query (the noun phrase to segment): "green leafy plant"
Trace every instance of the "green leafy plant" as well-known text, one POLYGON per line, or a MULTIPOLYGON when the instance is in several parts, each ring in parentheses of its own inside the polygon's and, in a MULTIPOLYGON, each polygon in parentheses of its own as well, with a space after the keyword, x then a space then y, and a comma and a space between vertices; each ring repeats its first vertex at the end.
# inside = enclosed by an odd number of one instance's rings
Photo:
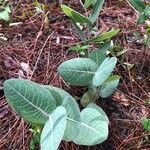
POLYGON ((89 46, 88 45, 84 45, 82 46, 78 44, 74 46, 72 46, 67 50, 72 51, 78 52, 80 55, 85 55, 86 54, 86 50, 87 50, 89 46))
POLYGON ((150 15, 150 2, 149 4, 145 4, 142 0, 130 0, 130 2, 133 6, 139 13, 139 15, 140 15, 138 20, 137 23, 140 24, 145 23, 145 21, 149 19, 150 15))
MULTIPOLYGON (((87 15, 84 15, 69 7, 65 5, 61 5, 61 7, 63 11, 70 19, 70 20, 79 36, 81 40, 80 44, 76 44, 76 45, 69 48, 68 50, 76 51, 77 52, 81 55, 87 56, 88 54, 89 58, 82 59, 80 58, 71 61, 76 64, 77 68, 79 67, 82 70, 86 70, 86 64, 89 71, 87 74, 82 73, 82 77, 83 78, 79 77, 79 81, 76 81, 76 79, 72 79, 71 75, 72 76, 74 76, 74 72, 72 71, 70 75, 70 79, 67 79, 68 82, 74 85, 78 85, 87 86, 87 82, 90 82, 93 77, 94 72, 97 70, 97 65, 100 65, 102 62, 106 57, 106 52, 110 50, 111 48, 111 42, 110 42, 113 37, 118 34, 120 30, 118 29, 112 29, 109 31, 99 34, 97 34, 98 29, 97 28, 94 24, 99 16, 100 13, 104 4, 104 0, 96 0, 92 1, 90 0, 86 0, 83 6, 83 3, 82 5, 85 11, 86 12, 88 8, 92 9, 91 13, 87 15), (90 47, 96 47, 96 49, 92 51, 89 55, 89 51, 90 47), (82 64, 81 66, 78 65, 81 63, 82 64), (85 68, 83 68, 83 64, 84 65, 85 68), (94 33, 94 38, 93 36, 94 33), (80 45, 82 44, 83 46, 80 45)), ((58 69, 61 75, 64 79, 67 78, 66 73, 63 67, 63 71, 62 69, 61 67, 58 69)), ((70 66, 69 62, 65 63, 64 64, 68 65, 69 64, 70 66)))
POLYGON ((10 14, 11 12, 10 5, 9 5, 7 0, 0 0, 0 20, 2 20, 8 22, 10 19, 10 14))
POLYGON ((115 90, 119 83, 120 76, 116 75, 111 75, 114 69, 117 62, 117 59, 114 57, 108 58, 110 57, 106 57, 105 51, 101 50, 105 50, 106 46, 102 49, 90 52, 88 58, 76 58, 68 60, 64 62, 58 67, 58 71, 62 78, 67 82, 73 85, 78 86, 87 86, 89 90, 85 93, 81 99, 81 104, 84 106, 88 105, 89 103, 93 102, 99 98, 100 97, 105 98, 110 96, 115 90))
MULTIPOLYGON (((101 84, 107 80, 114 68, 116 63, 116 58, 106 58, 106 53, 109 49, 111 46, 111 41, 110 43, 111 38, 118 34, 118 32, 121 30, 117 29, 113 29, 107 32, 105 32, 101 34, 99 34, 94 37, 92 37, 90 33, 95 28, 92 28, 99 15, 104 3, 104 0, 97 0, 93 1, 89 0, 86 0, 83 6, 85 10, 90 7, 92 7, 92 10, 88 17, 86 14, 86 16, 65 5, 61 5, 61 7, 64 13, 68 16, 80 38, 85 45, 95 44, 101 47, 95 50, 90 53, 88 52, 88 58, 77 58, 69 60, 63 63, 59 66, 58 71, 64 80, 70 83, 71 84, 78 86, 93 86, 97 88, 99 94, 99 86, 101 86, 101 84), (85 32, 81 31, 84 26, 85 28, 85 32), (107 68, 105 72, 104 68, 107 68), (102 74, 106 75, 102 77, 102 74), (103 68, 104 70, 102 73, 103 68)), ((91 92, 91 88, 83 97, 83 101, 85 102, 85 97, 88 97, 91 92)), ((77 50, 80 54, 81 47, 77 45, 77 46, 73 47, 73 50, 77 50)), ((119 81, 119 79, 118 75, 115 80, 119 81)), ((96 98, 97 98, 97 96, 93 96, 96 98)), ((107 94, 108 96, 111 94, 107 94)), ((85 51, 84 54, 86 54, 85 51)), ((92 95, 90 96, 93 97, 92 95)))
MULTIPOLYGON (((85 16, 65 5, 61 5, 61 7, 64 12, 70 19, 80 37, 82 41, 83 46, 77 45, 74 47, 70 48, 70 50, 78 51, 81 54, 86 55, 84 50, 88 49, 90 43, 98 45, 97 49, 91 52, 88 52, 88 58, 75 58, 62 63, 59 67, 58 70, 63 79, 71 84, 78 86, 87 86, 88 89, 81 99, 81 104, 85 107, 81 112, 77 102, 75 98, 65 91, 59 88, 49 85, 41 85, 28 80, 18 79, 12 79, 4 81, 4 92, 8 103, 12 108, 16 112, 22 117, 30 124, 38 126, 42 126, 40 132, 35 129, 31 130, 33 134, 33 138, 30 143, 30 148, 33 150, 36 144, 40 143, 41 150, 45 150, 49 149, 53 150, 57 150, 60 144, 61 140, 70 141, 80 145, 95 145, 101 143, 107 139, 108 135, 108 129, 109 121, 107 116, 105 112, 98 106, 94 102, 100 97, 105 98, 111 95, 114 91, 118 85, 120 77, 116 75, 111 75, 116 65, 117 61, 116 57, 107 57, 106 52, 110 49, 111 45, 110 39, 115 36, 119 31, 119 29, 113 29, 109 31, 98 35, 92 38, 90 32, 97 18, 98 17, 104 3, 104 0, 99 0, 95 1, 85 1, 84 9, 93 7, 90 16, 85 16), (80 28, 86 26, 86 36, 80 28), (39 134, 41 135, 39 139, 39 134)), ((36 3, 37 9, 40 13, 45 14, 44 10, 39 3, 36 3)))
POLYGON ((85 16, 86 15, 84 15, 69 7, 65 5, 61 5, 61 7, 63 11, 70 19, 70 20, 79 36, 82 41, 83 42, 87 44, 92 43, 98 43, 102 42, 106 40, 109 40, 119 32, 119 30, 117 29, 112 29, 112 30, 105 33, 96 35, 96 37, 91 37, 91 32, 94 28, 93 26, 97 19, 98 18, 103 6, 104 2, 104 0, 96 0, 92 1, 90 0, 86 0, 83 6, 85 10, 90 6, 92 7, 92 10, 90 14, 85 16), (82 30, 82 28, 85 28, 85 31, 82 30))
MULTIPOLYGON (((79 106, 74 98, 70 94, 59 88, 53 86, 47 85, 41 85, 28 80, 18 79, 9 79, 4 82, 4 92, 8 103, 12 108, 16 112, 21 116, 28 122, 32 124, 37 125, 44 126, 41 132, 40 143, 41 150, 45 150, 49 149, 53 150, 57 150, 62 139, 63 140, 68 141, 72 141, 77 144, 84 145, 95 145, 100 143, 106 140, 108 136, 108 126, 109 122, 106 113, 98 106, 92 103, 90 104, 84 109, 80 112, 79 106)), ((32 130, 33 133, 36 134, 38 130, 32 130)), ((33 145, 30 141, 30 145, 33 149, 35 142, 33 145)))

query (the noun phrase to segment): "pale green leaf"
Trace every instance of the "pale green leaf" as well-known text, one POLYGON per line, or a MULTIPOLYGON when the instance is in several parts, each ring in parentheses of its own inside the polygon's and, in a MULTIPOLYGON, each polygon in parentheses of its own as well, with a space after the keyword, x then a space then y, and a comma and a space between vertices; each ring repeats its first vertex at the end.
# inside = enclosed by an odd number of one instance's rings
POLYGON ((71 119, 67 119, 67 125, 64 135, 63 139, 66 141, 71 141, 77 136, 78 132, 78 125, 76 125, 76 122, 80 122, 81 118, 80 120, 80 110, 78 105, 76 101, 70 94, 63 90, 59 88, 52 86, 42 86, 44 87, 48 90, 53 90, 61 95, 63 99, 63 101, 61 105, 61 106, 65 107, 65 108, 67 112, 67 117, 71 119), (73 120, 75 121, 72 121, 73 120))
MULTIPOLYGON (((106 115, 101 108, 97 107, 93 104, 93 106, 91 105, 88 106, 91 107, 92 110, 95 109, 93 113, 93 114, 98 113, 98 115, 94 116, 89 113, 87 114, 87 118, 89 114, 89 116, 91 120, 89 122, 85 123, 85 122, 80 120, 79 111, 78 105, 77 104, 75 100, 72 100, 75 98, 73 98, 67 93, 63 90, 52 86, 43 86, 47 88, 47 89, 50 88, 54 89, 59 92, 60 95, 66 97, 66 98, 63 103, 62 106, 66 108, 67 114, 67 123, 65 132, 67 132, 64 134, 69 135, 65 138, 62 139, 69 141, 74 141, 76 138, 78 134, 79 139, 78 137, 75 143, 80 144, 78 140, 80 140, 79 138, 82 138, 79 136, 82 136, 82 128, 86 130, 84 131, 91 136, 88 137, 91 137, 92 133, 95 132, 97 132, 93 134, 95 138, 90 142, 91 139, 86 139, 86 141, 82 141, 84 142, 81 144, 86 145, 90 144, 92 145, 101 143, 101 142, 107 138, 108 132, 108 119, 106 115), (89 123, 91 122, 91 121, 96 119, 96 121, 100 126, 100 124, 102 125, 101 127, 99 126, 100 130, 98 134, 98 131, 94 129, 97 128, 89 123), (89 144, 88 142, 85 142, 89 140, 89 144), (98 136, 95 137, 95 135, 96 135, 98 136), (68 95, 69 99, 67 97, 68 95), (103 132, 100 131, 103 130, 103 132), (98 122, 97 120, 99 120, 98 122), (69 123, 69 127, 68 125, 69 123), (105 122, 107 123, 104 123, 105 122)), ((85 133, 83 136, 83 140, 84 138, 85 133)), ((88 113, 88 110, 87 111, 88 113)))
POLYGON ((11 80, 6 80, 4 83, 4 90, 7 101, 12 108, 21 116, 26 120, 32 123, 41 124, 45 123, 48 119, 48 117, 56 107, 56 103, 54 97, 44 88, 38 84, 35 83, 31 81, 20 79, 9 79, 11 80))
POLYGON ((114 75, 114 76, 109 77, 107 81, 102 84, 99 92, 100 97, 105 98, 110 96, 115 90, 119 83, 119 81, 120 77, 118 75, 114 75))
POLYGON ((95 62, 96 64, 100 65, 106 58, 106 54, 101 51, 101 49, 98 49, 93 51, 89 54, 89 58, 95 62))
POLYGON ((97 86, 96 87, 101 85, 102 83, 106 81, 111 74, 114 69, 117 62, 117 59, 114 57, 110 58, 106 58, 102 63, 98 69, 95 73, 94 77, 93 78, 93 86, 97 86))
MULTIPOLYGON (((57 88, 53 86, 47 85, 49 86, 45 85, 41 85, 44 87, 45 87, 46 90, 51 94, 52 94, 52 95, 54 98, 56 102, 56 106, 60 106, 62 104, 64 97, 61 92, 57 91, 59 90, 59 88, 57 88)), ((60 90, 61 90, 62 89, 60 89, 60 90)), ((67 93, 67 92, 66 91, 66 93, 67 93)))
POLYGON ((8 5, 3 8, 9 13, 11 13, 11 10, 9 5, 8 5))
POLYGON ((87 41, 88 42, 100 43, 101 42, 107 40, 109 40, 116 35, 117 35, 120 30, 118 29, 111 29, 110 31, 106 32, 103 33, 87 41))
POLYGON ((109 120, 104 110, 100 107, 93 103, 92 103, 87 106, 91 108, 92 108, 98 111, 99 111, 99 112, 103 118, 103 120, 107 121, 108 125, 109 124, 109 120))
POLYGON ((81 23, 82 24, 86 23, 90 25, 92 24, 90 20, 85 16, 76 11, 69 7, 65 5, 61 5, 61 7, 63 11, 66 15, 72 19, 77 23, 81 23))
POLYGON ((94 76, 96 69, 97 71, 97 67, 98 67, 96 63, 90 59, 86 58, 75 58, 64 62, 58 67, 58 71, 62 78, 66 81, 73 85, 84 86, 88 85, 92 82, 93 74, 94 76))
POLYGON ((63 139, 66 141, 73 141, 73 140, 77 135, 78 134, 79 128, 78 124, 75 122, 79 122, 81 121, 79 108, 78 107, 78 103, 77 105, 75 98, 74 100, 68 97, 66 97, 63 102, 62 105, 62 106, 66 108, 67 114, 67 124, 65 132, 63 139))
POLYGON ((10 17, 9 19, 9 13, 5 10, 3 11, 1 11, 0 14, 0 20, 9 21, 10 17))
POLYGON ((57 150, 61 141, 63 138, 64 133, 66 128, 66 109, 64 107, 60 106, 61 107, 57 107, 55 111, 49 116, 49 120, 46 123, 42 131, 41 136, 40 147, 41 145, 41 150, 57 150))
POLYGON ((81 120, 80 129, 78 135, 74 140, 75 143, 81 145, 90 145, 88 146, 99 144, 106 140, 108 136, 108 120, 105 119, 106 116, 102 116, 105 114, 103 112, 103 114, 99 111, 96 109, 91 107, 87 107, 81 111, 81 120))
POLYGON ((104 0, 97 0, 97 1, 93 7, 93 10, 90 17, 91 22, 94 23, 98 17, 100 13, 100 12, 102 9, 103 3, 104 5, 104 0))

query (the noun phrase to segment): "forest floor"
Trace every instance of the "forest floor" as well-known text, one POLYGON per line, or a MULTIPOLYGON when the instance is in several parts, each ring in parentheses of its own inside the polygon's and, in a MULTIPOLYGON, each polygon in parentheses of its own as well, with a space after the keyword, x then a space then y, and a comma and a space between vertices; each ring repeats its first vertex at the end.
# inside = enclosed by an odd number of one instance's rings
MULTIPOLYGON (((123 62, 118 62, 115 72, 122 77, 119 86, 113 96, 105 100, 102 100, 96 103, 105 110, 109 118, 110 122, 109 128, 110 132, 108 139, 100 145, 89 147, 80 146, 70 143, 62 142, 60 148, 62 150, 126 150, 133 149, 146 150, 150 149, 150 139, 148 139, 149 133, 144 132, 141 122, 142 118, 150 118, 150 105, 146 101, 150 95, 150 49, 146 48, 144 44, 139 42, 134 36, 133 32, 139 32, 142 36, 146 32, 145 25, 136 25, 137 15, 133 8, 125 1, 115 0, 107 0, 97 22, 100 33, 110 30, 112 28, 118 28, 122 31, 113 40, 126 51, 121 58, 123 62)), ((18 78, 20 77, 28 79, 29 72, 22 67, 23 62, 24 63, 28 64, 31 70, 35 70, 31 80, 43 84, 50 84, 58 87, 62 87, 74 96, 81 96, 86 89, 66 86, 60 77, 57 72, 57 68, 61 62, 80 55, 75 52, 69 52, 67 49, 72 45, 74 45, 80 41, 73 28, 69 20, 61 10, 58 4, 49 5, 49 24, 46 28, 44 24, 44 18, 41 14, 34 14, 35 8, 31 0, 26 0, 12 0, 12 6, 11 22, 18 24, 8 26, 0 24, 0 34, 7 38, 6 42, 0 40, 0 87, 2 86, 4 81, 11 78, 18 78)), ((9 107, 4 96, 3 90, 0 89, 0 150, 16 150, 27 150, 29 146, 29 142, 32 138, 32 134, 29 130, 30 126, 26 123, 9 107)), ((73 1, 65 2, 80 12, 83 12, 78 1, 73 1)))

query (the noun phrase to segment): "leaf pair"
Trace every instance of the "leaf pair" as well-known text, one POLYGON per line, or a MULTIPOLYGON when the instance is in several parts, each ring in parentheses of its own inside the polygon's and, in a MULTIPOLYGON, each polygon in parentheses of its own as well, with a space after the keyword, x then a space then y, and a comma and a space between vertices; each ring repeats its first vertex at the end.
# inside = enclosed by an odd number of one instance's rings
POLYGON ((51 86, 44 86, 47 90, 52 89, 59 93, 64 99, 61 105, 62 106, 66 109, 67 115, 67 122, 66 129, 64 133, 63 139, 66 141, 72 141, 76 143, 76 144, 87 145, 93 145, 97 144, 96 141, 98 142, 97 139, 99 139, 99 143, 103 142, 107 137, 108 135, 108 126, 109 122, 107 117, 104 111, 99 107, 94 104, 91 104, 80 113, 80 110, 77 104, 75 99, 66 92, 64 90, 51 86), (96 135, 92 137, 93 138, 92 142, 91 139, 90 139, 92 135, 92 133, 90 133, 90 136, 84 136, 83 133, 88 134, 89 130, 94 133, 94 131, 97 133, 94 134, 96 135), (99 123, 100 124, 97 129, 100 132, 98 133, 93 129, 95 129, 96 128, 94 120, 99 123), (95 111, 98 111, 97 114, 94 119, 94 115, 90 115, 91 113, 95 114, 95 111), (101 131, 102 127, 104 131, 104 132, 101 131), (84 120, 86 116, 87 120, 84 120), (106 126, 103 126, 103 122, 104 124, 106 126), (90 121, 91 120, 93 120, 93 122, 90 121), (88 120, 89 120, 89 122, 87 122, 88 120), (91 109, 88 108, 90 107, 91 109))
POLYGON ((73 97, 63 90, 52 86, 48 86, 40 85, 30 81, 26 80, 15 79, 11 79, 4 82, 4 89, 5 95, 10 106, 21 116, 28 121, 35 124, 45 124, 42 132, 41 139, 41 149, 44 150, 50 149, 55 150, 57 149, 62 139, 69 141, 73 141, 78 144, 87 145, 94 145, 104 141, 108 135, 108 119, 104 111, 100 108, 94 104, 91 104, 80 113, 80 109, 79 109, 78 105, 73 97))
MULTIPOLYGON (((91 104, 85 109, 81 112, 81 122, 74 122, 74 120, 71 120, 79 127, 78 136, 73 139, 73 140, 76 144, 85 145, 95 145, 100 143, 107 139, 108 133, 108 126, 109 122, 108 119, 102 109, 93 104, 91 104)), ((43 129, 41 136, 41 149, 44 150, 50 149, 53 150, 57 150, 62 139, 66 128, 67 120, 70 120, 70 118, 67 118, 67 114, 65 108, 61 106, 60 106, 53 112, 49 119, 46 123, 43 129)))
MULTIPOLYGON (((59 66, 58 71, 64 80, 74 85, 83 86, 87 86, 91 84, 96 87, 99 86, 107 80, 107 79, 111 74, 117 62, 117 59, 114 57, 110 58, 107 58, 101 63, 99 67, 98 68, 98 64, 92 60, 88 58, 75 58, 67 61, 63 63, 59 66)), ((99 64, 99 60, 95 60, 98 61, 99 64)))

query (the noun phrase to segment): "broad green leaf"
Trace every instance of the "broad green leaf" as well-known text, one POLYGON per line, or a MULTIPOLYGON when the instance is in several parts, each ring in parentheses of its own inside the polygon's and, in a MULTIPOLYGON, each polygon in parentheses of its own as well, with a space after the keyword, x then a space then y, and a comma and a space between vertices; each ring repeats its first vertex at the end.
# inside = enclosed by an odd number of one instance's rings
MULTIPOLYGON (((52 95, 54 98, 56 102, 56 106, 60 106, 62 103, 64 98, 63 94, 62 96, 60 92, 57 92, 59 91, 55 89, 55 87, 51 86, 43 85, 41 86, 46 87, 45 89, 51 94, 52 94, 52 95), (48 87, 53 87, 53 88, 47 88, 48 87)), ((59 88, 58 87, 58 89, 59 89, 59 88)))
POLYGON ((86 91, 82 97, 80 102, 83 107, 85 107, 89 104, 95 102, 98 98, 96 91, 88 90, 87 93, 86 91))
POLYGON ((70 94, 63 90, 59 88, 51 86, 43 86, 48 90, 54 90, 54 91, 59 93, 62 97, 63 98, 63 102, 62 102, 61 106, 65 107, 65 108, 67 112, 67 117, 71 119, 67 119, 67 125, 64 135, 63 139, 66 141, 71 141, 77 136, 78 132, 78 129, 79 131, 77 124, 76 126, 76 122, 80 122, 81 118, 80 120, 80 110, 78 105, 76 101, 70 94), (73 120, 75 121, 72 121, 73 120))
POLYGON ((66 108, 67 114, 67 124, 65 132, 63 139, 66 141, 73 141, 73 140, 77 135, 79 131, 79 127, 77 123, 75 122, 80 122, 81 120, 80 116, 80 112, 77 104, 75 98, 74 100, 70 99, 72 98, 66 97, 63 102, 62 105, 62 106, 66 108))
MULTIPOLYGON (((91 126, 87 123, 81 122, 79 114, 79 109, 77 104, 75 100, 72 99, 75 99, 71 97, 68 93, 61 89, 51 86, 43 86, 47 88, 47 89, 50 88, 54 89, 59 92, 60 95, 66 97, 66 98, 63 103, 62 106, 66 108, 67 114, 67 123, 65 132, 66 133, 64 134, 69 135, 64 138, 62 139, 69 141, 74 141, 74 140, 77 136, 78 133, 78 136, 82 136, 82 131, 81 127, 85 128, 83 129, 88 129, 84 132, 88 131, 87 132, 91 131, 90 132, 89 134, 91 135, 91 132, 95 131, 95 127, 91 126), (67 98, 68 96, 69 98, 69 99, 67 98)), ((97 119, 99 120, 99 124, 101 124, 101 120, 105 122, 107 122, 107 125, 106 123, 102 123, 102 128, 100 129, 100 135, 96 135, 100 137, 96 137, 95 140, 95 142, 98 138, 100 140, 95 143, 95 144, 100 143, 104 140, 104 136, 106 137, 108 133, 107 128, 108 128, 108 119, 106 115, 101 108, 93 104, 93 106, 91 105, 88 106, 93 108, 90 109, 95 109, 94 113, 93 111, 94 115, 96 110, 97 114, 99 111, 99 118, 95 117, 89 113, 88 115, 87 113, 87 117, 90 116, 91 120, 97 119), (101 134, 101 129, 103 130, 103 131, 105 135, 103 135, 101 134), (104 130, 102 129, 106 129, 107 130, 104 130)), ((83 145, 88 145, 88 143, 84 143, 87 141, 82 141, 84 142, 83 145)), ((93 141, 93 146, 94 144, 94 142, 93 141)), ((95 132, 94 136, 96 134, 95 132)), ((84 138, 84 135, 83 136, 84 138)), ((87 140, 88 142, 88 139, 87 140)))
POLYGON ((103 33, 87 41, 88 42, 100 43, 101 42, 107 40, 109 40, 116 35, 117 35, 120 30, 118 29, 111 29, 110 31, 106 32, 103 33))
POLYGON ((74 140, 75 143, 81 145, 90 145, 88 146, 99 144, 106 140, 108 136, 108 120, 104 119, 107 117, 102 115, 104 115, 104 113, 102 113, 98 110, 94 108, 90 107, 87 107, 81 111, 81 118, 80 129, 78 135, 74 140))
POLYGON ((114 57, 110 58, 106 58, 102 63, 98 69, 95 73, 94 77, 93 78, 93 86, 97 86, 96 87, 101 85, 102 83, 106 81, 111 74, 114 69, 117 62, 117 59, 114 57))
POLYGON ((9 21, 10 17, 9 19, 9 13, 5 10, 1 11, 0 12, 0 20, 9 21))
POLYGON ((9 5, 8 5, 3 8, 9 13, 11 13, 11 10, 9 5))
POLYGON ((130 2, 135 8, 137 10, 140 12, 144 12, 142 11, 144 10, 146 5, 144 4, 145 3, 140 0, 130 0, 130 2))
POLYGON ((142 120, 142 122, 143 128, 149 132, 150 132, 150 119, 146 118, 142 120))
POLYGON ((120 77, 118 75, 114 75, 114 76, 109 77, 107 81, 102 84, 99 92, 100 97, 105 98, 110 96, 115 90, 119 83, 119 81, 120 77))
POLYGON ((96 63, 90 59, 86 58, 75 58, 64 62, 58 67, 58 71, 62 78, 66 81, 73 85, 81 86, 85 86, 88 85, 92 82, 93 74, 94 76, 96 69, 97 71, 97 67, 98 67, 96 63))
POLYGON ((102 116, 104 120, 106 120, 109 125, 109 120, 104 110, 100 107, 93 103, 92 103, 87 106, 91 108, 92 108, 98 111, 99 111, 99 112, 102 116))
POLYGON ((94 23, 98 17, 100 13, 100 12, 102 9, 103 3, 104 5, 104 0, 97 0, 97 1, 94 6, 93 9, 93 10, 90 17, 91 22, 94 23))
POLYGON ((77 23, 81 23, 82 24, 86 23, 90 25, 93 23, 85 16, 76 11, 69 7, 65 5, 61 5, 61 7, 63 11, 66 15, 72 19, 77 23))
POLYGON ((40 144, 41 148, 41 150, 57 150, 61 141, 63 138, 64 133, 66 128, 66 121, 67 123, 66 118, 67 118, 66 115, 66 109, 63 107, 61 106, 57 108, 56 109, 49 117, 49 119, 46 123, 42 131, 40 144))
POLYGON ((89 54, 89 58, 95 62, 96 64, 100 65, 106 58, 106 54, 101 51, 101 49, 98 49, 93 51, 89 54))
POLYGON ((46 122, 48 119, 48 117, 56 107, 56 103, 54 97, 44 88, 38 84, 35 83, 31 81, 20 79, 9 79, 11 80, 6 80, 4 83, 4 90, 7 101, 12 108, 21 116, 26 120, 32 123, 38 124, 42 124, 46 122))

